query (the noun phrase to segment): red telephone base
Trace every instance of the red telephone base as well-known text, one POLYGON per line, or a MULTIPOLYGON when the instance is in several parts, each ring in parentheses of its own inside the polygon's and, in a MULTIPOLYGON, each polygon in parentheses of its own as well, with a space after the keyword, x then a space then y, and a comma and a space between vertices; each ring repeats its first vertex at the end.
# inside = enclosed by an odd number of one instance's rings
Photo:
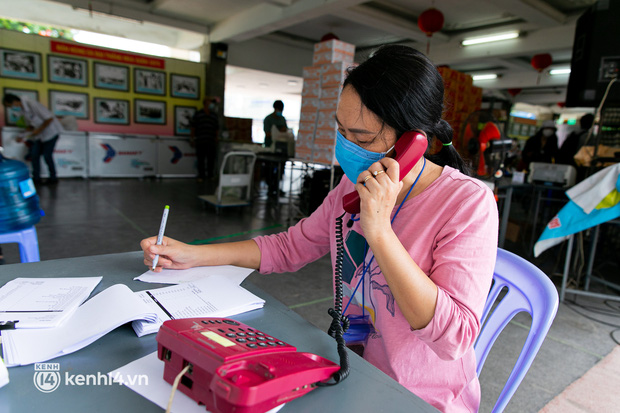
POLYGON ((191 364, 191 368, 181 379, 178 389, 214 413, 261 413, 301 396, 314 389, 317 382, 328 380, 340 368, 337 364, 314 354, 297 352, 296 348, 267 334, 231 319, 215 318, 196 318, 165 321, 157 336, 159 358, 165 362, 164 379, 171 384, 187 363, 191 364))

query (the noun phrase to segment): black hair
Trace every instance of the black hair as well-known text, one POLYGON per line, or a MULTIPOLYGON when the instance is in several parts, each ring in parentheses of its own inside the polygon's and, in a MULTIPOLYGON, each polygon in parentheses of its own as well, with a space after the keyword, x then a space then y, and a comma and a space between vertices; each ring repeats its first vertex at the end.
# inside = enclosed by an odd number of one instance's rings
MULTIPOLYGON (((379 48, 364 62, 350 69, 342 87, 352 86, 358 94, 363 105, 378 116, 383 122, 394 129, 397 137, 408 131, 419 130, 424 131, 428 137, 430 147, 434 136, 444 144, 452 143, 453 131, 447 120, 442 119, 444 96, 444 87, 443 80, 433 63, 423 54, 415 49, 401 45, 387 45, 379 48)), ((427 152, 425 156, 433 162, 441 166, 447 165, 455 168, 466 174, 471 175, 468 167, 453 146, 449 145, 443 147, 437 154, 431 155, 427 152)))
POLYGON ((282 101, 280 100, 276 100, 273 104, 273 108, 276 110, 282 111, 284 107, 284 105, 282 101))
POLYGON ((16 95, 8 93, 9 94, 5 94, 3 98, 3 105, 6 106, 12 105, 14 102, 19 101, 21 102, 21 99, 16 95))

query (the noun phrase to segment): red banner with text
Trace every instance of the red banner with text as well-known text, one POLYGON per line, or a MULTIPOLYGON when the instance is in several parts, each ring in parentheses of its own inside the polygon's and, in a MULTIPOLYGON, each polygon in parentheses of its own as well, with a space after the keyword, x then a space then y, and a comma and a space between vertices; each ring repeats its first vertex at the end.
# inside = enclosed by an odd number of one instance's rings
POLYGON ((107 49, 97 48, 73 44, 51 40, 51 51, 53 52, 83 57, 109 61, 118 63, 142 66, 159 69, 165 69, 165 61, 164 59, 126 53, 107 49))

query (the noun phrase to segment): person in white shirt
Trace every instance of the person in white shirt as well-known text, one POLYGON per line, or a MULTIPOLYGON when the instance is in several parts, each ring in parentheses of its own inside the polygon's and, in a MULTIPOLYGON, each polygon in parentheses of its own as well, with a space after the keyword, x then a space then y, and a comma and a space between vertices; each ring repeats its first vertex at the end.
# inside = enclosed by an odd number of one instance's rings
MULTIPOLYGON (((29 132, 25 139, 32 141, 31 153, 32 157, 33 180, 35 184, 41 183, 40 172, 40 158, 42 155, 48 167, 50 177, 47 183, 54 184, 58 182, 53 156, 53 151, 59 135, 63 130, 62 126, 58 119, 42 104, 24 97, 20 97, 12 94, 6 94, 3 99, 3 105, 7 108, 11 107, 13 111, 21 112, 23 116, 29 132)), ((17 140, 21 142, 23 138, 17 140)))

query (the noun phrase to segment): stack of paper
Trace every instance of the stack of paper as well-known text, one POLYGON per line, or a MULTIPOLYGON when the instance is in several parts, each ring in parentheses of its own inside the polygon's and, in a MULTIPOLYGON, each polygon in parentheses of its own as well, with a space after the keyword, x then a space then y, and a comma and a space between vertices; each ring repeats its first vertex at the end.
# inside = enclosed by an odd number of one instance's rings
POLYGON ((255 270, 252 269, 228 265, 223 265, 219 266, 208 266, 196 267, 180 270, 164 269, 160 272, 147 271, 138 277, 135 277, 134 280, 150 283, 177 284, 192 282, 211 276, 224 276, 238 285, 250 274, 255 270))
POLYGON ((229 277, 221 275, 212 275, 193 282, 157 289, 143 291, 136 293, 140 300, 149 307, 151 311, 157 313, 157 320, 153 322, 142 320, 133 321, 132 325, 136 333, 140 337, 147 334, 156 333, 163 322, 171 319, 201 317, 226 317, 263 307, 265 301, 241 287, 229 277))
MULTIPOLYGON (((117 327, 130 321, 138 337, 157 332, 164 321, 172 319, 198 317, 226 317, 263 307, 264 300, 254 295, 238 285, 235 279, 224 275, 213 275, 193 282, 133 293, 127 286, 119 284, 108 288, 80 306, 61 325, 51 328, 4 330, 2 334, 3 355, 7 366, 23 365, 46 361, 56 357, 74 352, 90 344, 117 327)), ((80 279, 65 279, 65 285, 76 286, 80 279)))
POLYGON ((2 332, 2 343, 4 360, 8 367, 46 361, 56 357, 74 352, 90 344, 109 332, 123 324, 137 319, 156 320, 156 315, 142 302, 136 299, 135 294, 127 286, 119 284, 111 287, 98 294, 78 308, 71 317, 59 327, 43 329, 6 330, 2 332))
POLYGON ((103 277, 80 277, 78 278, 17 278, 5 284, 0 290, 0 322, 6 323, 15 322, 15 328, 46 328, 59 326, 73 314, 77 309, 88 297, 103 277))

